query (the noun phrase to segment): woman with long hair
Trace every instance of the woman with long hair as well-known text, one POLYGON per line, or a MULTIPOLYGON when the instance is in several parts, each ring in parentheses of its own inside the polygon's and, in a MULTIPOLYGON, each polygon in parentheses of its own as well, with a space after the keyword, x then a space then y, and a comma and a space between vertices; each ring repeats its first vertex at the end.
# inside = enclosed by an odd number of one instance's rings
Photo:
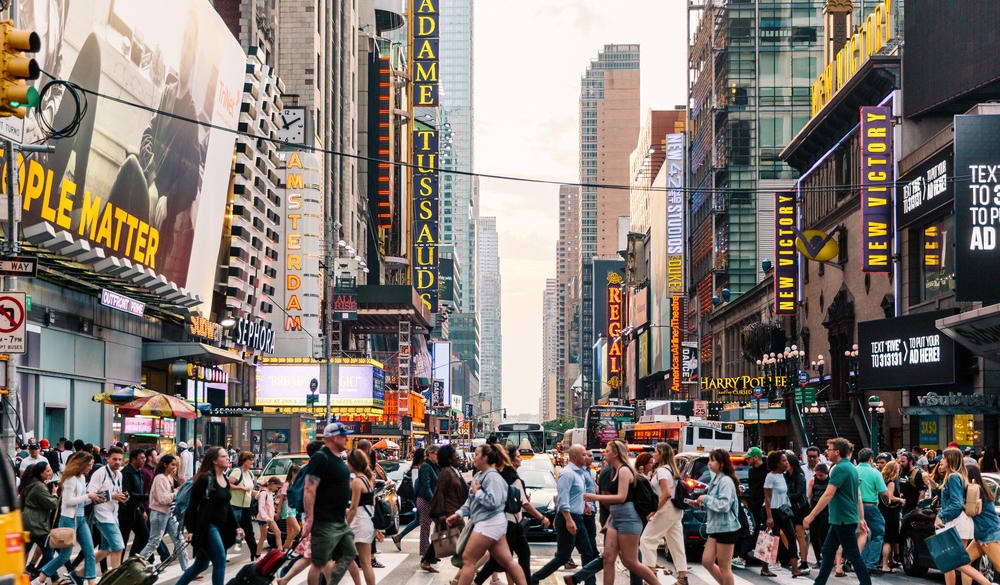
MULTIPOLYGON (((935 521, 935 527, 943 529, 954 526, 965 544, 971 560, 975 560, 980 556, 982 548, 972 541, 981 535, 994 539, 993 545, 1000 545, 1000 523, 994 522, 993 526, 981 533, 977 532, 975 519, 983 515, 987 508, 991 509, 994 520, 998 517, 992 504, 982 506, 982 511, 968 522, 969 518, 963 511, 966 500, 966 488, 971 482, 962 452, 956 448, 947 448, 942 453, 941 459, 937 466, 943 478, 940 500, 941 508, 935 521), (994 536, 988 536, 992 530, 994 536)), ((982 585, 986 585, 990 582, 970 564, 957 570, 982 585)), ((946 585, 954 585, 956 581, 956 571, 950 571, 944 574, 946 585)), ((979 475, 980 495, 984 504, 990 491, 981 481, 979 475)), ((1000 560, 1000 554, 996 560, 991 554, 990 561, 1000 560)), ((984 521, 984 527, 991 523, 984 521)))
MULTIPOLYGON (((276 499, 276 505, 279 517, 285 519, 286 525, 286 538, 283 547, 285 549, 290 549, 301 529, 297 519, 297 511, 289 506, 287 500, 287 492, 301 467, 297 465, 292 465, 289 470, 283 483, 276 499)), ((275 537, 280 539, 280 533, 275 537)))
MULTIPOLYGON (((346 520, 354 533, 354 541, 358 555, 357 562, 363 574, 366 585, 375 585, 375 577, 371 562, 372 556, 372 546, 376 536, 376 531, 373 524, 374 504, 374 477, 367 454, 359 449, 352 449, 347 456, 347 465, 353 476, 350 481, 351 495, 349 508, 346 515, 346 520)), ((358 570, 353 562, 349 568, 353 576, 358 570)))
MULTIPOLYGON (((80 451, 72 456, 65 466, 60 483, 61 497, 60 515, 57 527, 75 529, 77 542, 84 557, 84 579, 91 584, 96 583, 96 561, 91 529, 84 518, 84 507, 88 502, 101 503, 106 501, 100 493, 87 491, 86 477, 93 467, 93 455, 85 451, 80 451)), ((72 556, 73 547, 58 550, 58 554, 43 567, 35 582, 40 585, 46 583, 46 578, 55 581, 58 571, 72 556)))
POLYGON ((664 537, 677 574, 677 585, 687 585, 687 564, 682 525, 683 511, 671 502, 677 481, 681 480, 681 474, 676 464, 674 450, 667 442, 657 443, 653 458, 654 475, 651 482, 652 488, 659 498, 657 510, 651 514, 640 538, 640 551, 643 564, 655 571, 658 544, 664 537))
POLYGON ((972 518, 974 526, 974 540, 966 547, 971 560, 970 564, 959 569, 964 573, 972 577, 981 585, 985 585, 985 577, 981 582, 975 575, 982 575, 971 565, 985 553, 994 567, 1000 567, 1000 519, 996 512, 994 495, 984 481, 978 467, 974 465, 966 465, 966 471, 969 482, 980 486, 979 513, 972 518))
POLYGON ((438 572, 431 565, 437 560, 430 542, 431 524, 434 519, 430 511, 431 502, 436 492, 439 474, 438 459, 438 446, 432 444, 426 448, 425 453, 426 457, 419 470, 418 479, 415 485, 415 494, 420 528, 419 537, 419 551, 422 557, 421 568, 429 572, 438 572))
POLYGON ((179 459, 172 455, 166 453, 160 459, 157 465, 150 492, 150 512, 149 517, 150 529, 149 540, 138 556, 149 559, 157 549, 165 534, 169 534, 173 545, 174 555, 178 557, 182 571, 186 571, 189 565, 186 549, 186 543, 182 536, 182 530, 175 516, 172 512, 172 508, 177 490, 175 486, 174 477, 179 467, 179 459))
POLYGON ((901 504, 905 503, 905 499, 899 496, 899 480, 900 470, 898 462, 894 460, 888 460, 882 469, 882 475, 887 488, 887 492, 879 497, 879 508, 885 520, 885 526, 884 541, 882 551, 882 564, 881 569, 883 573, 891 573, 895 547, 900 543, 900 514, 901 504))
MULTIPOLYGON (((436 460, 435 471, 436 475, 435 482, 436 486, 432 498, 428 504, 428 512, 431 522, 435 522, 439 529, 447 528, 446 519, 462 507, 468 497, 469 491, 466 483, 457 469, 460 463, 459 456, 454 447, 449 444, 443 446, 431 456, 436 460)), ((421 560, 421 570, 433 573, 439 572, 431 565, 438 560, 433 546, 428 546, 421 560)), ((422 484, 424 471, 427 467, 426 461, 420 472, 422 484)))
MULTIPOLYGON (((531 576, 530 564, 531 550, 521 523, 523 513, 527 513, 541 522, 544 529, 550 525, 548 519, 531 505, 526 487, 518 473, 522 460, 519 449, 510 444, 507 448, 507 454, 512 466, 504 468, 500 473, 508 485, 512 486, 520 493, 522 504, 522 510, 514 514, 506 513, 507 525, 506 537, 512 554, 517 556, 518 562, 527 579, 531 576)), ((495 573, 504 569, 491 557, 474 578, 474 582, 478 585, 483 585, 487 579, 492 577, 497 581, 495 573)))
POLYGON ((185 513, 184 526, 190 537, 195 556, 194 561, 180 577, 175 585, 187 585, 212 564, 212 585, 224 585, 226 568, 226 550, 234 544, 238 538, 245 538, 244 530, 238 527, 231 503, 230 483, 226 476, 230 463, 227 451, 221 447, 214 446, 207 449, 193 481, 189 506, 185 513))
MULTIPOLYGON (((767 462, 769 471, 764 483, 766 526, 768 530, 774 530, 782 536, 789 553, 792 576, 796 577, 802 574, 798 567, 798 560, 797 541, 793 521, 794 514, 788 494, 788 485, 784 474, 790 466, 785 453, 781 451, 773 451, 768 455, 767 462)), ((769 568, 767 564, 763 564, 760 575, 768 577, 776 576, 769 568)))
POLYGON ((706 528, 708 539, 703 552, 702 563, 720 585, 734 585, 734 576, 732 572, 732 560, 734 546, 739 538, 740 526, 739 517, 739 482, 728 452, 722 449, 715 449, 710 453, 708 467, 714 475, 704 495, 699 496, 695 504, 706 509, 706 528))
POLYGON ((607 444, 604 456, 605 463, 613 468, 612 482, 614 486, 611 494, 604 495, 585 493, 583 499, 588 502, 594 501, 610 506, 610 515, 606 525, 603 556, 603 580, 606 585, 613 585, 615 577, 615 561, 620 558, 627 570, 651 584, 658 585, 658 581, 653 570, 639 562, 638 557, 640 536, 643 531, 643 524, 634 505, 634 490, 637 482, 636 471, 630 466, 628 449, 624 442, 616 439, 607 444))
POLYGON ((800 574, 809 575, 807 535, 803 525, 804 519, 811 509, 808 502, 806 477, 793 452, 789 451, 786 454, 786 464, 785 479, 788 490, 788 497, 792 512, 792 525, 794 529, 799 559, 800 574))
POLYGON ((470 585, 475 575, 477 561, 488 551, 493 559, 517 585, 527 585, 527 577, 513 558, 506 538, 507 522, 504 510, 509 486, 499 472, 511 464, 506 452, 500 445, 485 444, 477 447, 474 462, 476 470, 467 500, 456 512, 446 518, 447 526, 456 525, 468 517, 474 524, 462 555, 462 565, 458 575, 457 585, 470 585))
MULTIPOLYGON (((425 455, 425 450, 421 448, 414 449, 411 465, 409 472, 411 480, 411 484, 415 491, 419 478, 419 471, 424 461, 425 455)), ((401 541, 408 533, 420 526, 420 517, 417 513, 411 522, 391 538, 397 549, 397 551, 401 551, 401 541)))
POLYGON ((52 513, 58 505, 58 498, 48 486, 53 477, 53 470, 51 465, 44 461, 27 466, 21 477, 21 482, 18 488, 18 492, 22 507, 22 514, 24 529, 30 534, 30 542, 36 545, 36 552, 28 572, 37 575, 38 571, 36 567, 48 563, 53 555, 52 549, 47 546, 46 539, 51 527, 50 520, 52 513))

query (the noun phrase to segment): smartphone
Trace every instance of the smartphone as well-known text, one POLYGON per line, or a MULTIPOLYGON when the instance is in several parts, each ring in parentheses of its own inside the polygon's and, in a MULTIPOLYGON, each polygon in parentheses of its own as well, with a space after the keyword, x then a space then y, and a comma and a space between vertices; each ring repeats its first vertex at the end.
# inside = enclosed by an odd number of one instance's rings
POLYGON ((685 498, 684 501, 685 504, 696 507, 700 504, 699 503, 696 499, 685 498))

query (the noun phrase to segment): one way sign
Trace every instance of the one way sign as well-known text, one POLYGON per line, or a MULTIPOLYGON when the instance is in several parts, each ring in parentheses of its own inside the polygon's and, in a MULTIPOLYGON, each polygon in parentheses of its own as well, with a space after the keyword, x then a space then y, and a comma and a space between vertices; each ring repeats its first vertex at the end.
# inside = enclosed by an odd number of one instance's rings
POLYGON ((26 292, 0 292, 0 353, 26 353, 26 312, 25 308, 26 298, 26 292))

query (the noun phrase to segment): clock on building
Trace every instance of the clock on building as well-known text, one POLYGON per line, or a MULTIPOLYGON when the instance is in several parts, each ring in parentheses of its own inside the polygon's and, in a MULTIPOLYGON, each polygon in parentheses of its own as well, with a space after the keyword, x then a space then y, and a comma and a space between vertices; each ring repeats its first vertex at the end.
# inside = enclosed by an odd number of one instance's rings
POLYGON ((306 109, 298 107, 290 107, 282 110, 281 116, 281 123, 278 132, 279 139, 283 141, 299 144, 304 144, 306 136, 306 109))

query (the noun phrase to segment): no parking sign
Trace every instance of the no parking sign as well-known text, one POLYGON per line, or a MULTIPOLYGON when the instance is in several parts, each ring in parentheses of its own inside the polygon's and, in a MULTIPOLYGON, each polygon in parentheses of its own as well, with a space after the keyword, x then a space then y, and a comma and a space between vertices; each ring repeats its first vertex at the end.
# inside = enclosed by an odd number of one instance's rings
POLYGON ((24 353, 26 349, 26 293, 20 292, 6 292, 0 292, 0 353, 24 353))

